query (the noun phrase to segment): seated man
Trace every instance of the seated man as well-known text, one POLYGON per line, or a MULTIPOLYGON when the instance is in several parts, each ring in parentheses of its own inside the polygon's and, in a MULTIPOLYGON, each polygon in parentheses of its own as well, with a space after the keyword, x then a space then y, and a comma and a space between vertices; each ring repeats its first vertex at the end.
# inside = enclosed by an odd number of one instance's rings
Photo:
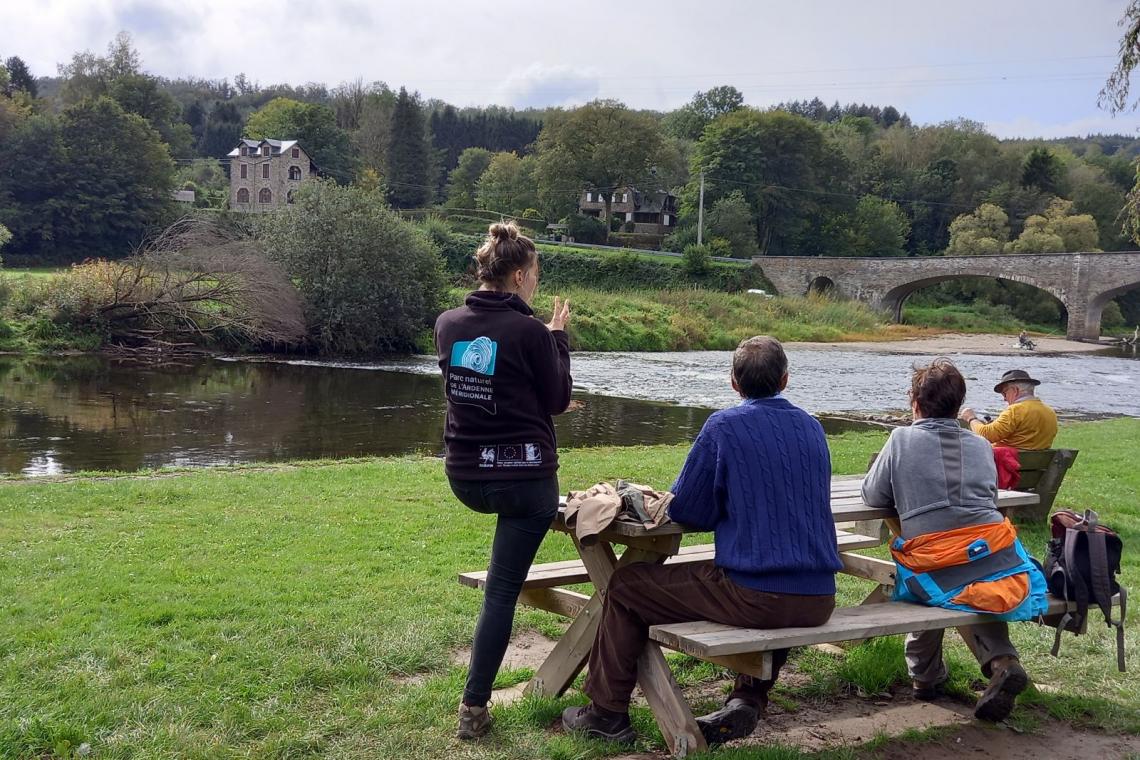
MULTIPOLYGON (((895 429, 862 483, 862 497, 867 506, 895 508, 899 520, 887 520, 896 537, 891 546, 897 569, 896 598, 940 607, 995 614, 1006 620, 1035 619, 1045 608, 1045 580, 1018 540, 1014 526, 996 510, 996 471, 992 449, 982 438, 961 428, 955 417, 967 391, 964 378, 948 359, 937 359, 929 366, 914 370, 910 395, 914 417, 912 426, 895 429)), ((1006 622, 992 622, 958 629, 990 681, 975 708, 975 717, 990 721, 1003 721, 1012 710, 1017 695, 1026 688, 1028 678, 1009 639, 1006 622)), ((942 657, 943 629, 908 634, 905 644, 906 660, 916 699, 931 700, 948 676, 942 657)))
POLYGON ((1035 397, 1034 388, 1041 382, 1032 378, 1024 370, 1010 370, 1002 376, 994 391, 1002 395, 1008 406, 995 421, 987 424, 980 421, 974 411, 968 407, 961 410, 960 419, 968 423, 971 430, 989 441, 993 446, 1005 446, 1022 449, 1049 449, 1057 433, 1057 417, 1055 411, 1035 397))
MULTIPOLYGON (((841 569, 830 505, 830 457, 820 422, 779 395, 788 382, 787 358, 779 341, 765 336, 741 341, 733 356, 732 387, 744 398, 740 405, 714 413, 703 426, 674 485, 670 514, 673 520, 696 529, 715 532, 715 562, 671 565, 635 564, 618 569, 608 587, 598 632, 591 651, 584 689, 593 701, 588 706, 568 708, 563 714, 564 728, 615 741, 632 741, 635 737, 628 715, 629 698, 637 680, 637 661, 648 640, 649 626, 707 619, 729 625, 764 628, 822 625, 834 609, 835 573, 841 569)), ((723 709, 699 720, 703 733, 711 743, 751 734, 787 652, 775 652, 772 681, 740 675, 723 709)))

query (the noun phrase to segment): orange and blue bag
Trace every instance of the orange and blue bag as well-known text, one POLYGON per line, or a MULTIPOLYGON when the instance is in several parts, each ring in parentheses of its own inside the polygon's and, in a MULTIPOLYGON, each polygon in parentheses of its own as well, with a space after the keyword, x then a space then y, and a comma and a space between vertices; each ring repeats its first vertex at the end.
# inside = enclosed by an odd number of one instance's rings
POLYGON ((1007 519, 1001 523, 969 526, 948 531, 927 534, 905 541, 898 537, 890 544, 897 571, 894 599, 951 609, 990 614, 1007 621, 1036 620, 1047 610, 1046 581, 1039 565, 1024 549, 1011 522, 1007 519))

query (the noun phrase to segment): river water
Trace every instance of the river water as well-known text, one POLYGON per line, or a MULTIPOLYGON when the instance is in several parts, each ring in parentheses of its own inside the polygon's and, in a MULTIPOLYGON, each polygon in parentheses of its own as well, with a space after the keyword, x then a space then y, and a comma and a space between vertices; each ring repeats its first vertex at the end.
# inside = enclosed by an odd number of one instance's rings
MULTIPOLYGON (((0 357, 0 472, 35 476, 89 470, 134 470, 167 466, 205 466, 251 462, 381 455, 419 452, 438 454, 441 448, 444 410, 438 368, 429 356, 365 364, 264 360, 206 360, 160 367, 118 362, 103 356, 55 357, 0 357)), ((729 352, 573 354, 574 409, 556 420, 560 446, 676 443, 692 440, 711 411, 737 402, 728 384, 729 352)), ((1062 413, 1072 415, 1140 415, 1140 361, 1110 356, 1004 357, 959 354, 953 358, 971 381, 967 402, 979 410, 999 411, 1000 401, 990 388, 998 375, 1016 365, 1044 381, 1039 393, 1062 413)), ((829 349, 791 349, 789 398, 815 413, 890 411, 905 407, 911 355, 829 349)))

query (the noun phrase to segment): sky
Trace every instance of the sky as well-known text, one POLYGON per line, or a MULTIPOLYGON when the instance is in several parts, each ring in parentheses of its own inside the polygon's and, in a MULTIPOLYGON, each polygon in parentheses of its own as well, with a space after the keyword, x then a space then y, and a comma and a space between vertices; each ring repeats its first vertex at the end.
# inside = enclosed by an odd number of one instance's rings
POLYGON ((37 75, 51 75, 78 50, 102 53, 119 30, 129 32, 148 72, 169 77, 230 78, 241 72, 260 84, 322 82, 331 86, 358 78, 400 86, 458 105, 573 106, 597 98, 617 98, 632 107, 669 110, 686 103, 696 91, 727 84, 739 88, 749 105, 762 107, 800 98, 894 106, 922 125, 962 117, 982 122, 998 137, 1055 137, 1102 132, 1134 134, 1140 129, 1140 111, 1113 117, 1097 107, 1097 94, 1115 63, 1126 0, 955 0, 948 2, 877 0, 717 0, 626 3, 597 1, 489 0, 279 0, 273 3, 235 3, 224 0, 0 0, 0 57, 20 55, 37 75))

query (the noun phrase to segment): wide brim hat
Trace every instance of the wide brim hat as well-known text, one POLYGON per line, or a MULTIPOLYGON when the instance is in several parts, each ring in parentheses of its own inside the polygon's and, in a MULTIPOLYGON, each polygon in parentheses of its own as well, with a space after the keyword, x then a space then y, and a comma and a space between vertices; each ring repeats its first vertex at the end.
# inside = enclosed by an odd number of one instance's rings
POLYGON ((994 393, 1000 393, 1003 386, 1012 382, 1024 382, 1029 383, 1035 386, 1040 385, 1041 381, 1034 379, 1024 370, 1015 369, 1005 372, 1001 377, 999 381, 994 387, 994 393))

